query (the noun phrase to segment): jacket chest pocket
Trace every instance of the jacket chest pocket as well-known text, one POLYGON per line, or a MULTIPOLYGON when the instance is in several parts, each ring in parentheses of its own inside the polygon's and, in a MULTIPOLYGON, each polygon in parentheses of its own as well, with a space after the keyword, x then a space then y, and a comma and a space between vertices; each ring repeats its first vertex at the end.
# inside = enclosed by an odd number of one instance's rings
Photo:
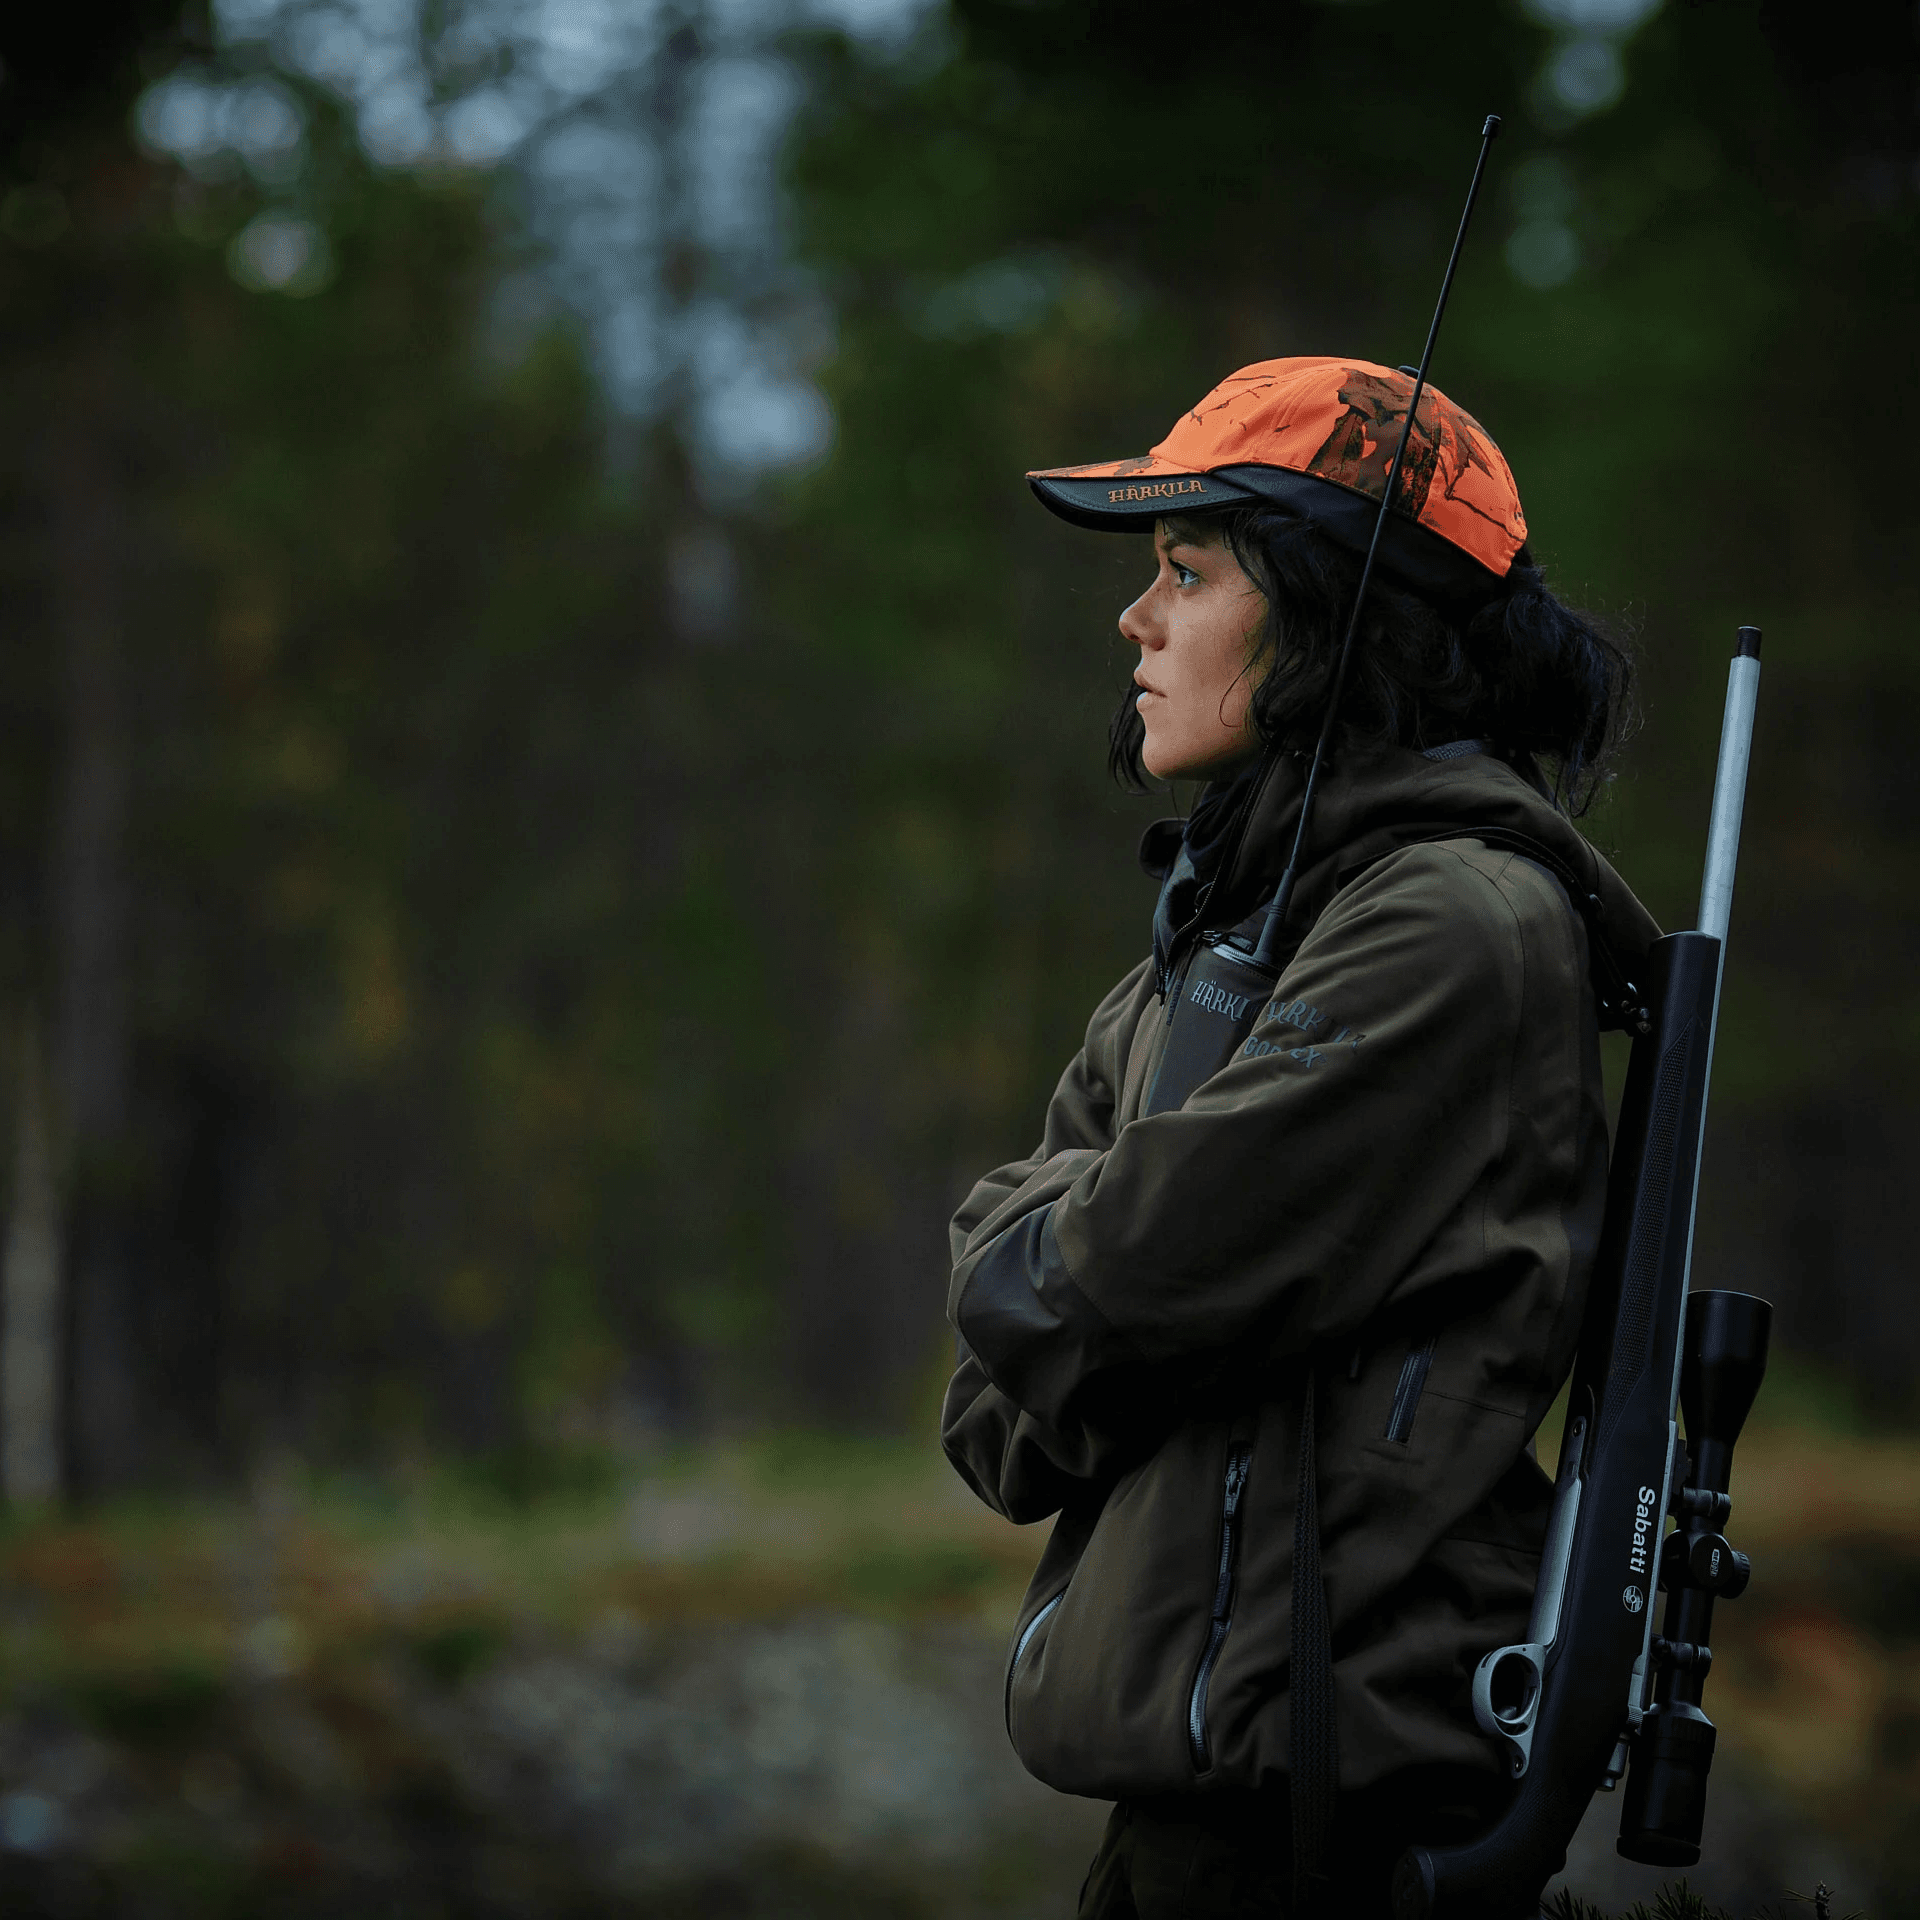
POLYGON ((1410 1346, 1400 1372, 1384 1436, 1387 1441, 1404 1446, 1410 1443, 1416 1414, 1426 1387, 1435 1351, 1436 1337, 1430 1336, 1423 1342, 1410 1346))

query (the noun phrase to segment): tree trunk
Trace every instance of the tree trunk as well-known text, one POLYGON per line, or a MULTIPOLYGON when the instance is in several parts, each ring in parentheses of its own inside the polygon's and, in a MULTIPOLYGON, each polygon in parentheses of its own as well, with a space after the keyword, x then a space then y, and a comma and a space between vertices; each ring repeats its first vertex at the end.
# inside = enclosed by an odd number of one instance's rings
POLYGON ((42 1064, 37 1016, 25 1024, 20 1063, 18 1112, 10 1216, 0 1277, 0 1492, 14 1509, 43 1507, 58 1501, 62 1487, 60 1424, 61 1221, 46 1081, 42 1064))
POLYGON ((128 773, 122 598, 125 529, 117 475, 102 436, 107 381, 96 368, 54 431, 50 509, 51 608, 65 660, 66 758, 50 875, 58 1014, 54 1080, 70 1146, 69 1274, 71 1343, 69 1373, 70 1459, 77 1491, 91 1492, 126 1483, 138 1473, 140 1450, 131 1293, 123 1223, 129 1070, 126 833, 128 773))

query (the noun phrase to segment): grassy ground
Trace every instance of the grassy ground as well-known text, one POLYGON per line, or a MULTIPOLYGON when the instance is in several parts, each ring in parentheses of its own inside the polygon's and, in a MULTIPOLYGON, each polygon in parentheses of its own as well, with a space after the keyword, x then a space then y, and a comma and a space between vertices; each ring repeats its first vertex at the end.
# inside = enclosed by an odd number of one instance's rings
MULTIPOLYGON (((47 1912, 130 1912, 111 1888, 154 1874, 175 1892, 155 1912, 353 1911, 266 1897, 262 1885, 295 1885, 330 1848, 312 1806, 384 1795, 403 1824, 459 1823, 456 1760, 425 1756, 420 1729, 503 1661, 536 1662, 542 1649, 618 1647, 638 1635, 775 1633, 783 1622, 831 1617, 904 1628, 969 1627, 985 1645, 1009 1624, 1044 1531, 1011 1529, 979 1509, 924 1446, 787 1438, 618 1464, 586 1456, 503 1460, 480 1472, 429 1468, 376 1485, 266 1475, 246 1500, 119 1505, 85 1517, 13 1522, 0 1537, 0 1697, 11 1717, 0 1735, 0 1857, 47 1875, 61 1854, 48 1769, 62 1741, 116 1781, 90 1847, 110 1864, 83 1896, 43 1896, 47 1912), (279 1724, 292 1700, 336 1759, 309 1764, 279 1724), (245 1872, 221 1852, 244 1829, 245 1872)), ((1708 1705, 1722 1729, 1722 1751, 1876 1866, 1888 1887, 1920 1873, 1920 1441, 1765 1423, 1749 1434, 1737 1463, 1734 1538, 1757 1565, 1750 1594, 1720 1611, 1708 1705)), ((489 1906, 484 1873, 391 1912, 599 1911, 552 1890, 489 1906)), ((360 1846, 355 1872, 376 1882, 395 1829, 360 1846)), ((820 1910, 849 1910, 850 1894, 827 1873, 820 1910)), ((901 1892, 898 1911, 933 1911, 901 1892)))
POLYGON ((822 1603, 886 1615, 957 1610, 1009 1619, 1041 1541, 1038 1531, 1010 1529, 982 1510, 920 1449, 900 1443, 846 1443, 801 1436, 620 1464, 587 1456, 558 1468, 426 1469, 392 1483, 312 1481, 291 1473, 259 1482, 250 1501, 114 1505, 84 1518, 15 1522, 0 1536, 0 1676, 10 1683, 29 1673, 91 1679, 158 1668, 286 1671, 373 1635, 437 1644, 462 1624, 581 1630, 614 1615, 656 1620, 767 1617, 822 1603))
POLYGON ((482 1470, 425 1469, 383 1485, 266 1477, 247 1501, 118 1505, 86 1517, 13 1524, 0 1539, 0 1911, 103 1920, 126 1914, 226 1917, 620 1915, 781 1915, 1022 1916, 1055 1907, 1092 1847, 1084 1818, 1053 1821, 1005 1753, 994 1722, 999 1648, 1040 1542, 987 1516, 917 1448, 791 1438, 620 1464, 590 1457, 501 1460, 482 1470), (943 1819, 979 1830, 946 1847, 943 1819))

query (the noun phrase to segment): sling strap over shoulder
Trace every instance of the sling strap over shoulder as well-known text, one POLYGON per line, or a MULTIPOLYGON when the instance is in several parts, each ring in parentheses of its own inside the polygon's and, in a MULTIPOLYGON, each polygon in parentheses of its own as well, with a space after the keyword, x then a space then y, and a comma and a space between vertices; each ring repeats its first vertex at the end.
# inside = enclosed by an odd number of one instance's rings
MULTIPOLYGON (((1643 989, 1630 978, 1620 956, 1608 938, 1604 903, 1588 876, 1583 876, 1566 859, 1532 836, 1514 829, 1473 823, 1424 834, 1404 843, 1408 845, 1436 844, 1456 840, 1475 840, 1491 848, 1512 852, 1543 869, 1559 884, 1588 935, 1589 965, 1602 1031, 1623 1031, 1640 1038, 1650 1029, 1650 1015, 1643 989)), ((1361 869, 1356 868, 1339 876, 1342 886, 1361 869)))

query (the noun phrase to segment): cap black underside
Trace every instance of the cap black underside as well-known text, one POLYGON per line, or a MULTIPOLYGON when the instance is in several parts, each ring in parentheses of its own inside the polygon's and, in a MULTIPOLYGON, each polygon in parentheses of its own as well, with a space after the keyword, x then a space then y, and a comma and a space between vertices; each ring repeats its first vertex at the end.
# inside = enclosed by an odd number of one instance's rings
MULTIPOLYGON (((1365 555, 1379 509, 1378 499, 1321 476, 1278 467, 1241 465, 1202 475, 1074 478, 1031 475, 1028 481, 1040 501, 1059 517, 1090 530, 1118 532, 1147 528, 1162 517, 1260 502, 1287 509, 1354 554, 1365 555)), ((1502 588, 1503 578, 1426 527, 1395 510, 1382 529, 1376 565, 1401 584, 1441 603, 1481 602, 1502 588)))

